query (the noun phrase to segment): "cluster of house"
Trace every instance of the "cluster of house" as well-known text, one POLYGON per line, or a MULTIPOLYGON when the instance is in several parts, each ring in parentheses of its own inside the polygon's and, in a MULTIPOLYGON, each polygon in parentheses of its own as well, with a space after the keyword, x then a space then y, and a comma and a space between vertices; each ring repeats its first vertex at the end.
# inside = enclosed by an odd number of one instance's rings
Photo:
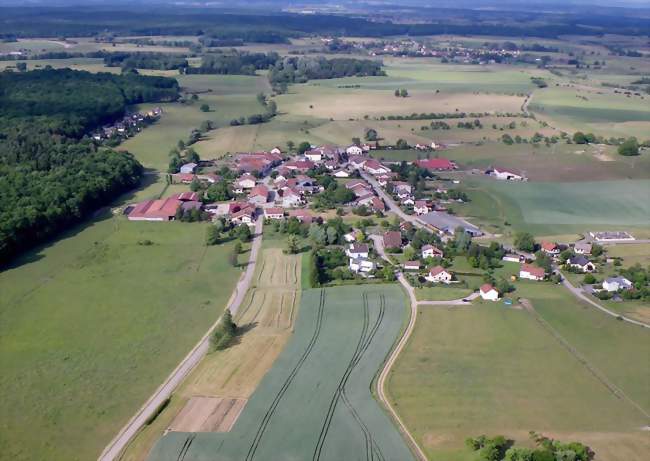
POLYGON ((91 135, 94 140, 99 142, 107 139, 122 138, 126 138, 140 131, 145 126, 159 119, 163 111, 161 107, 156 107, 144 113, 139 112, 127 114, 121 119, 109 125, 104 126, 100 129, 91 135))

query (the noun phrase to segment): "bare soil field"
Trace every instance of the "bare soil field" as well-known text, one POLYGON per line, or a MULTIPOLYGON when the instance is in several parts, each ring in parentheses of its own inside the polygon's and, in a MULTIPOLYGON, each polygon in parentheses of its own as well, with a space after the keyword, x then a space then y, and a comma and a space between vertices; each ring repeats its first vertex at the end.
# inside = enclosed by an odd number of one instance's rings
POLYGON ((229 432, 245 405, 247 400, 245 399, 233 399, 217 397, 211 397, 195 396, 190 399, 175 418, 169 428, 170 431, 189 432, 229 432))

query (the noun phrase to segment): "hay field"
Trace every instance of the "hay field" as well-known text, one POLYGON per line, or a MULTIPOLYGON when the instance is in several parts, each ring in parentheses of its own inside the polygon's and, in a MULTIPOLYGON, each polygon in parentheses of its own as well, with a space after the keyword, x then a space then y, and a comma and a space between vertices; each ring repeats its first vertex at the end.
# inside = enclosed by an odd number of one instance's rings
POLYGON ((433 91, 415 90, 409 92, 410 96, 406 98, 395 97, 392 90, 343 89, 326 87, 316 83, 292 86, 290 93, 278 96, 277 101, 281 110, 296 115, 339 120, 346 120, 350 118, 362 118, 366 115, 377 116, 396 114, 408 115, 412 113, 431 112, 454 112, 458 111, 473 112, 519 112, 524 101, 524 97, 498 94, 468 93, 450 93, 442 92, 437 94, 433 91))
MULTIPOLYGON (((502 434, 526 445, 530 429, 564 440, 578 440, 592 447, 597 453, 596 460, 642 460, 650 447, 648 438, 641 428, 649 422, 633 405, 616 397, 525 311, 484 304, 471 307, 421 308, 415 331, 388 384, 390 394, 406 424, 420 442, 431 460, 472 460, 475 456, 464 447, 464 439, 469 436, 502 434)), ((649 341, 638 336, 646 333, 633 327, 572 304, 570 298, 562 297, 562 303, 552 296, 543 307, 536 298, 532 302, 558 331, 571 315, 573 321, 560 330, 567 339, 611 378, 637 397, 644 379, 647 390, 649 372, 647 359, 649 341), (628 359, 614 365, 622 355, 622 351, 630 354, 628 359), (545 309, 551 309, 559 316, 553 319, 545 309), (612 367, 626 370, 622 375, 612 367), (591 353, 595 344, 598 352, 591 353), (596 345, 602 337, 602 345, 596 345)))
POLYGON ((388 417, 369 393, 370 384, 400 330, 406 312, 403 294, 397 286, 377 286, 370 290, 362 286, 304 291, 294 336, 248 402, 237 422, 229 433, 168 433, 155 445, 148 460, 176 460, 181 452, 185 461, 217 457, 224 460, 254 459, 258 460, 301 459, 339 460, 344 459, 369 459, 412 460, 411 453, 388 417))

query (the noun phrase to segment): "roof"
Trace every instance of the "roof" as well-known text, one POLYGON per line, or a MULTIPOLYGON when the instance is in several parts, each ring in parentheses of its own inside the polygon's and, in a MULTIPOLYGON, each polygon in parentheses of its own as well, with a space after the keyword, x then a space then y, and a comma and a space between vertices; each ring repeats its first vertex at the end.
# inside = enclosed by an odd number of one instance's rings
POLYGON ((184 192, 172 195, 170 198, 174 198, 179 200, 182 201, 198 201, 199 197, 197 193, 195 192, 191 192, 187 191, 189 192, 184 192))
POLYGON ((363 186, 367 188, 371 187, 363 180, 359 179, 355 179, 346 183, 345 186, 348 189, 352 189, 356 187, 363 186))
POLYGON ((421 249, 423 252, 426 251, 430 250, 437 254, 443 254, 443 251, 433 245, 427 244, 428 245, 424 245, 421 249))
POLYGON ((250 197, 261 196, 267 198, 269 193, 269 192, 268 188, 264 185, 260 184, 251 189, 249 196, 250 197))
POLYGON ((553 251, 557 249, 557 244, 550 242, 543 241, 541 244, 542 249, 546 250, 547 251, 553 251))
POLYGON ((486 284, 488 283, 484 284, 480 287, 480 291, 483 293, 488 293, 493 290, 496 291, 496 289, 490 284, 486 284))
POLYGON ((590 262, 589 259, 582 255, 577 255, 575 256, 571 256, 568 261, 570 265, 577 265, 584 266, 590 262))
POLYGON ((372 207, 377 210, 381 210, 381 211, 385 210, 385 205, 383 201, 380 198, 373 196, 372 201, 372 207))
POLYGON ((275 207, 268 207, 270 208, 265 208, 264 211, 265 215, 271 215, 284 214, 284 210, 283 208, 275 207))
POLYGON ((415 207, 420 207, 418 208, 424 207, 428 207, 428 204, 426 200, 416 200, 415 203, 415 207))
POLYGON ((541 267, 535 266, 528 264, 523 264, 520 270, 524 272, 527 272, 537 277, 543 278, 545 275, 545 269, 541 267))
POLYGON ((367 244, 363 243, 353 243, 351 244, 350 245, 350 252, 355 253, 366 253, 369 251, 369 247, 367 244))
POLYGON ((417 260, 413 261, 407 261, 403 263, 403 266, 406 267, 418 267, 418 269, 421 265, 422 264, 418 261, 417 260))
POLYGON ((429 270, 430 276, 435 276, 440 274, 444 272, 448 273, 444 267, 440 266, 436 266, 432 268, 429 270))
POLYGON ((177 210, 181 203, 181 201, 175 198, 170 198, 154 200, 150 200, 136 204, 129 214, 129 217, 134 218, 140 217, 145 218, 159 218, 170 219, 175 216, 177 210))
POLYGON ((616 276, 614 277, 610 277, 606 278, 604 282, 606 282, 609 284, 614 283, 618 283, 619 285, 623 285, 627 286, 631 285, 632 282, 626 278, 622 276, 616 276))
POLYGON ((591 243, 583 242, 577 242, 575 245, 575 249, 579 249, 583 251, 590 252, 591 252, 592 248, 592 244, 591 243))
POLYGON ((448 159, 440 157, 442 158, 436 158, 419 160, 415 162, 419 167, 432 170, 450 170, 455 168, 455 164, 448 159))
POLYGON ((389 231, 384 234, 383 238, 384 248, 400 248, 402 244, 402 240, 401 233, 397 231, 389 231))

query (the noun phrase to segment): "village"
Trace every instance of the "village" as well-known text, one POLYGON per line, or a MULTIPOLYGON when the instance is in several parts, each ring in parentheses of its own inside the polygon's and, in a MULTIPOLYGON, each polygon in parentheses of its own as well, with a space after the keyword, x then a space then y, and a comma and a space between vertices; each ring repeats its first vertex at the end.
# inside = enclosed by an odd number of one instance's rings
MULTIPOLYGON (((460 166, 427 147, 435 156, 408 162, 381 162, 370 155, 374 146, 363 144, 343 147, 328 145, 304 147, 303 152, 284 152, 279 146, 264 152, 238 153, 216 161, 187 161, 166 179, 170 185, 187 185, 189 190, 161 198, 130 204, 123 211, 129 221, 207 221, 217 224, 220 231, 239 236, 241 227, 253 228, 259 219, 277 232, 315 241, 318 252, 312 260, 320 283, 371 283, 383 280, 391 281, 402 274, 413 287, 463 287, 475 292, 461 301, 469 302, 480 296, 483 300, 512 302, 508 294, 515 290, 513 283, 519 281, 562 283, 581 296, 589 295, 604 300, 621 301, 634 291, 633 272, 627 277, 609 270, 600 281, 596 277, 600 265, 612 268, 616 261, 606 258, 601 243, 635 239, 627 232, 597 232, 578 242, 534 242, 531 236, 519 236, 512 245, 502 243, 492 235, 453 213, 449 206, 469 199, 456 186, 462 181, 447 175, 461 172, 460 166), (464 255, 471 266, 486 271, 481 284, 469 280, 455 262, 464 255), (510 264, 508 272, 497 269, 510 264), (580 281, 576 274, 585 275, 580 281)), ((478 173, 503 181, 527 181, 526 173, 509 168, 491 167, 478 173)))

